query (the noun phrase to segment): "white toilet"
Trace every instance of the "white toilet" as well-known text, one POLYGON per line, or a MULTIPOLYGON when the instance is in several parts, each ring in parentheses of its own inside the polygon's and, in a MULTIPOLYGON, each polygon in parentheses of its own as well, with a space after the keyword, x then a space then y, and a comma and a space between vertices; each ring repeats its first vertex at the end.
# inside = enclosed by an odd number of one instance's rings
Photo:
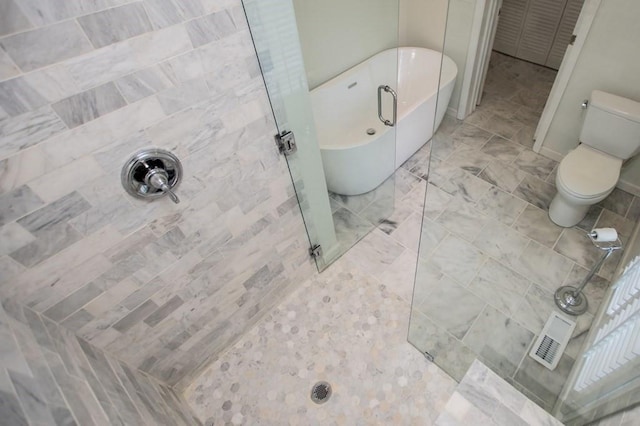
POLYGON ((556 182, 557 193, 550 204, 549 215, 554 223, 564 227, 570 227, 579 223, 585 216, 590 207, 606 198, 614 189, 618 181, 623 161, 633 156, 640 151, 640 103, 621 97, 600 91, 594 90, 591 94, 580 135, 580 145, 565 156, 558 167, 556 182))

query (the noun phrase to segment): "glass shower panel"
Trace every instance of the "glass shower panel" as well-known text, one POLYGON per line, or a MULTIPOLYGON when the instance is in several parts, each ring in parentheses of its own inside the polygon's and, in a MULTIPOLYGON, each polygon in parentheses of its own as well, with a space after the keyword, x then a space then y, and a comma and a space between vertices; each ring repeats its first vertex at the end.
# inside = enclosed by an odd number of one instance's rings
MULTIPOLYGON (((380 168, 394 168, 395 150, 395 127, 386 127, 377 120, 377 85, 388 85, 392 90, 397 86, 397 55, 381 70, 365 74, 368 79, 375 73, 386 75, 371 82, 369 101, 361 108, 341 114, 337 117, 350 124, 346 132, 336 132, 318 112, 308 81, 317 86, 382 50, 397 46, 398 1, 377 0, 373 6, 370 1, 354 0, 347 2, 303 2, 295 0, 244 0, 243 3, 279 133, 293 132, 297 151, 286 156, 288 165, 308 233, 311 246, 320 245, 321 251, 316 260, 318 268, 322 270, 346 251, 392 213, 394 208, 394 177, 392 176, 376 188, 359 195, 343 195, 329 190, 325 174, 331 160, 323 150, 330 145, 342 147, 359 143, 349 141, 355 135, 366 142, 368 127, 382 127, 389 143, 384 146, 380 168), (361 19, 363 13, 377 18, 369 21, 361 19), (333 32, 321 27, 329 21, 333 32), (330 65, 326 58, 334 59, 330 65)), ((391 115, 393 98, 388 95, 382 98, 384 114, 391 115)), ((349 103, 348 99, 333 99, 337 108, 349 103)), ((343 167, 352 172, 360 166, 357 161, 343 167)), ((364 90, 363 81, 358 80, 354 86, 364 90)), ((345 86, 344 95, 355 94, 358 90, 349 93, 345 86)))

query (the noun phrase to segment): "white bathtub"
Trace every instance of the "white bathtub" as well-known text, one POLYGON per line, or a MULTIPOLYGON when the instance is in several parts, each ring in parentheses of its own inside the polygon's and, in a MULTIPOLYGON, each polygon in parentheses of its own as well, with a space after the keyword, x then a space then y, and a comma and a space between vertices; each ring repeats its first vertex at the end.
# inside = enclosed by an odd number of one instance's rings
MULTIPOLYGON (((440 125, 447 108, 457 75, 457 67, 453 61, 439 52, 422 48, 405 47, 381 52, 311 91, 311 98, 327 184, 330 191, 345 195, 359 195, 375 189, 424 144, 430 140, 434 132, 434 120, 441 60, 442 71, 435 129, 440 125), (379 85, 387 85, 396 90, 398 97, 397 123, 395 127, 386 126, 378 119, 377 102, 377 90, 379 85), (367 135, 367 129, 375 129, 375 135, 367 135)), ((392 119, 392 96, 388 93, 383 93, 385 118, 392 119)))

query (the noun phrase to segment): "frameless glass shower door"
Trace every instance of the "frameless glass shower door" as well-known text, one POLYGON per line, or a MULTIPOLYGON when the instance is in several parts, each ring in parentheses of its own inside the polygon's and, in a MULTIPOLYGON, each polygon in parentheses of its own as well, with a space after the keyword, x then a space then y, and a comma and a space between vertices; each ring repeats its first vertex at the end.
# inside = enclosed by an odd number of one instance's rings
POLYGON ((392 118, 395 107, 392 93, 397 86, 397 57, 396 53, 380 68, 349 74, 346 80, 336 82, 335 78, 365 61, 373 55, 398 46, 398 0, 377 0, 372 2, 362 0, 311 2, 300 0, 243 0, 244 7, 286 158, 318 268, 322 270, 346 251, 393 212, 394 204, 393 175, 381 180, 371 187, 354 191, 342 189, 353 187, 331 179, 351 179, 365 173, 367 169, 389 170, 390 176, 395 168, 395 128, 392 118), (375 158, 368 158, 365 151, 361 156, 357 149, 384 135, 385 142, 375 158), (378 107, 378 86, 383 86, 380 107, 378 107), (333 87, 318 94, 324 84, 333 87), (390 120, 385 126, 377 116, 390 120))

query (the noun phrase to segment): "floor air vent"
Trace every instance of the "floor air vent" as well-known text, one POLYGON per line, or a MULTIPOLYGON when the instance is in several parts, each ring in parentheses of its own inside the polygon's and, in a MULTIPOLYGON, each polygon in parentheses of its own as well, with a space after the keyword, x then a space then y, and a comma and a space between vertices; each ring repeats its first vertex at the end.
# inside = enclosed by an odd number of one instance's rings
POLYGON ((576 324, 575 322, 568 319, 555 312, 553 312, 547 321, 542 331, 531 350, 529 355, 544 366, 551 370, 555 369, 568 343, 576 324))

